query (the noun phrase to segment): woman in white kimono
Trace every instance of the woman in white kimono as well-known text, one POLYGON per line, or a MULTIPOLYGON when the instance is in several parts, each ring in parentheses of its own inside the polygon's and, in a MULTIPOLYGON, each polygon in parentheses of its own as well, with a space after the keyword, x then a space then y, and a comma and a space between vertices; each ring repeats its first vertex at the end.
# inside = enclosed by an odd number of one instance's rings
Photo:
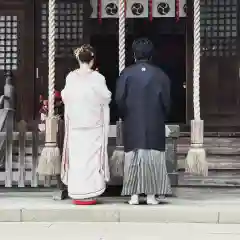
POLYGON ((65 144, 63 153, 62 174, 62 182, 68 186, 69 195, 73 200, 73 204, 84 205, 96 204, 96 197, 102 194, 106 188, 106 183, 110 177, 108 163, 107 149, 109 124, 109 105, 111 98, 111 94, 106 85, 104 76, 96 71, 92 70, 95 55, 93 49, 90 45, 84 45, 75 51, 75 55, 79 63, 80 68, 69 73, 66 79, 66 85, 62 92, 62 98, 65 105, 65 144))

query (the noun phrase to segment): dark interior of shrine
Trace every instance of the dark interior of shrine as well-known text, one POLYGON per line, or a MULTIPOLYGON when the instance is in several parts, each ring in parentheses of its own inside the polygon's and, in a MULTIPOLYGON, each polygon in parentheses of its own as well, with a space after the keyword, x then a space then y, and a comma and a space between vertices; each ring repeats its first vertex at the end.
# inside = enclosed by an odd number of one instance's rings
MULTIPOLYGON (((134 61, 131 46, 135 38, 142 37, 148 37, 153 43, 155 48, 154 55, 152 60, 154 64, 162 68, 169 77, 171 81, 171 111, 168 117, 168 122, 173 123, 185 123, 186 119, 186 90, 185 86, 186 76, 186 60, 185 33, 174 32, 162 33, 158 26, 157 22, 152 23, 147 20, 142 20, 134 19, 134 27, 131 32, 128 32, 126 36, 126 67, 135 62, 134 61)), ((91 43, 96 51, 96 64, 100 72, 105 76, 108 87, 113 94, 113 100, 116 84, 116 80, 118 76, 118 35, 112 33, 108 34, 104 33, 91 34, 91 43)), ((111 104, 111 123, 114 124, 118 118, 117 108, 114 99, 111 104)))

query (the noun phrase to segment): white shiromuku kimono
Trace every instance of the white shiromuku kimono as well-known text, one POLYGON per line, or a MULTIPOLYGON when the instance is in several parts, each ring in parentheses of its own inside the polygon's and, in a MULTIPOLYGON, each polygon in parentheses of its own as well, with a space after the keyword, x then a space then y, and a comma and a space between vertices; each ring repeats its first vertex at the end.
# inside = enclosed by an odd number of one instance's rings
POLYGON ((67 76, 65 88, 63 89, 62 94, 63 101, 65 105, 65 136, 62 167, 62 180, 64 184, 68 185, 69 196, 73 199, 79 200, 97 197, 105 191, 106 187, 106 183, 110 178, 107 150, 109 125, 109 105, 111 98, 111 94, 106 85, 104 76, 97 72, 86 69, 79 69, 72 72, 67 76))

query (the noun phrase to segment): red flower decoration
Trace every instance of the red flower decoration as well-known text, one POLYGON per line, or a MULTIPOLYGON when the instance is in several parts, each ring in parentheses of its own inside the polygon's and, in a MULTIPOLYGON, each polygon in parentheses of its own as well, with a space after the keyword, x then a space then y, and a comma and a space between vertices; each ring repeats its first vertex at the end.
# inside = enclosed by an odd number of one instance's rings
POLYGON ((59 91, 55 91, 55 98, 60 99, 61 99, 61 93, 59 91))
MULTIPOLYGON (((40 102, 40 108, 39 112, 40 114, 44 114, 47 115, 48 113, 48 104, 49 104, 48 100, 44 99, 42 95, 39 96, 40 102)), ((63 104, 62 101, 62 99, 60 91, 55 90, 54 97, 55 95, 55 107, 59 107, 59 103, 62 104, 63 104)))

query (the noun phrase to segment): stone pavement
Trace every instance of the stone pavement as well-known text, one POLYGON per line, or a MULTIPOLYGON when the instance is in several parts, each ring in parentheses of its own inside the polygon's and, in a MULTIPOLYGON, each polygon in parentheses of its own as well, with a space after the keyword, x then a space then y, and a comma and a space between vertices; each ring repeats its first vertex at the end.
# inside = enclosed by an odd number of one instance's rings
POLYGON ((52 200, 52 193, 37 192, 20 192, 14 193, 4 192, 0 193, 0 222, 88 222, 143 223, 203 223, 240 224, 240 189, 179 189, 175 189, 176 197, 169 198, 165 199, 163 203, 157 206, 147 206, 143 205, 135 206, 130 206, 124 203, 127 199, 119 197, 105 197, 101 198, 101 204, 94 206, 76 206, 72 205, 70 200, 60 201, 56 201, 52 200))
POLYGON ((221 224, 194 224, 184 223, 186 224, 172 223, 75 223, 77 222, 54 223, 48 222, 50 223, 0 223, 0 238, 8 240, 64 240, 68 239, 91 240, 157 240, 163 239, 172 240, 180 239, 187 240, 240 240, 240 230, 239 225, 221 224))

